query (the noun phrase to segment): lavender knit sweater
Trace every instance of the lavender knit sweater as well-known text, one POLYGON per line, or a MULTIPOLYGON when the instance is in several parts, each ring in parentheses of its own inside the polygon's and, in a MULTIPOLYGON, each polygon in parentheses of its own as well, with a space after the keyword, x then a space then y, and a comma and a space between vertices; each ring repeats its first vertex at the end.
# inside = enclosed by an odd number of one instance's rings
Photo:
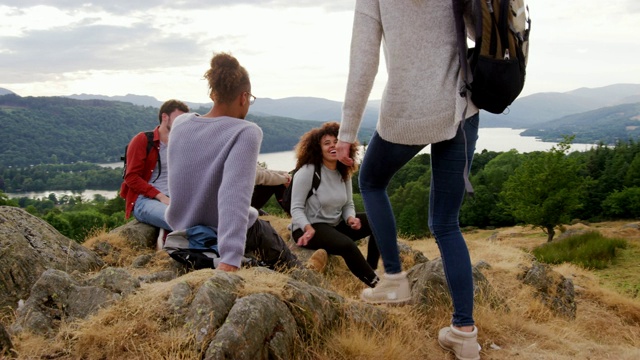
MULTIPOLYGON (((422 145, 439 142, 453 137, 467 102, 457 93, 463 84, 457 54, 456 34, 451 1, 400 0, 357 0, 352 35, 349 74, 338 140, 353 143, 356 139, 363 113, 378 70, 381 42, 383 46, 387 69, 388 77, 381 103, 377 131, 383 139, 394 143, 412 145, 422 145)), ((479 110, 469 101, 465 118, 474 115, 479 110)))
POLYGON ((255 222, 258 216, 257 210, 250 207, 250 203, 256 175, 256 164, 262 138, 262 131, 256 124, 230 117, 204 118, 189 112, 176 118, 169 136, 168 155, 168 179, 171 202, 166 212, 166 219, 173 229, 183 230, 196 225, 212 226, 218 230, 218 244, 222 262, 239 267, 244 253, 247 229, 255 222))

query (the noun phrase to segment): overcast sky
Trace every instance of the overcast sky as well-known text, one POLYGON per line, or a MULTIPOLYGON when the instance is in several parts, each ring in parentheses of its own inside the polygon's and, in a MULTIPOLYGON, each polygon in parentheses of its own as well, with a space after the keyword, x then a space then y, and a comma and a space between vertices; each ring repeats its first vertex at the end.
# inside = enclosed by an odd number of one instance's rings
MULTIPOLYGON (((203 77, 213 52, 231 52, 250 72, 254 96, 275 99, 298 96, 310 96, 342 101, 346 84, 354 0, 138 0, 134 1, 48 0, 0 0, 0 86, 24 96, 50 96, 86 93, 112 96, 130 94, 153 96, 162 101, 172 98, 195 102, 208 102, 207 85, 203 77)), ((567 91, 582 87, 596 87, 619 83, 640 83, 640 0, 582 0, 578 1, 528 0, 533 23, 526 84, 522 95, 548 91, 567 91)), ((371 99, 380 99, 386 75, 382 65, 371 99)))

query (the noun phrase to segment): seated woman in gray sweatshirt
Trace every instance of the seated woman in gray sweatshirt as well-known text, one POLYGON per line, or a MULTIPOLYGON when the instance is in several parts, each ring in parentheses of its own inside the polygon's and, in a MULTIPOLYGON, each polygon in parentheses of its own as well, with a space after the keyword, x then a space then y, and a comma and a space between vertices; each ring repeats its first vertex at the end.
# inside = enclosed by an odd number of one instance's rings
MULTIPOLYGON (((356 165, 347 166, 337 161, 336 147, 339 124, 335 122, 328 122, 319 128, 315 128, 304 134, 296 146, 296 154, 297 158, 296 171, 292 184, 291 208, 293 237, 298 245, 310 249, 325 249, 327 253, 341 256, 352 273, 368 286, 373 288, 379 280, 375 272, 380 255, 365 213, 356 213, 353 201, 351 175, 356 169, 356 165), (367 257, 366 261, 355 241, 369 236, 367 257), (316 190, 312 190, 316 167, 318 167, 321 181, 316 190)), ((352 144, 351 155, 355 157, 356 145, 352 144)))
POLYGON ((251 93, 251 84, 246 69, 239 64, 235 57, 221 52, 212 58, 210 69, 205 73, 210 89, 210 97, 215 103, 209 112, 201 116, 191 113, 182 115, 175 119, 169 140, 168 153, 168 179, 171 202, 166 212, 166 219, 173 229, 180 230, 202 225, 216 229, 220 260, 217 270, 234 271, 240 267, 244 255, 251 252, 274 268, 303 267, 299 261, 268 222, 258 219, 258 211, 250 205, 256 174, 256 163, 262 139, 262 131, 256 124, 243 120, 255 98, 251 93))

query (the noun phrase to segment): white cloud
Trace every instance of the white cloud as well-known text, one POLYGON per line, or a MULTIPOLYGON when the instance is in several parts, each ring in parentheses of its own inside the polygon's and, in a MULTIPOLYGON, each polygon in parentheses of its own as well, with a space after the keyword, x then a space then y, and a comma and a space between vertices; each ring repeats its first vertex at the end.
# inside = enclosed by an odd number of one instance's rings
MULTIPOLYGON (((154 96, 160 99, 175 97, 190 101, 208 102, 207 89, 202 77, 214 52, 229 51, 250 71, 256 97, 317 96, 339 101, 343 99, 348 69, 349 46, 355 0, 206 0, 157 0, 88 2, 84 0, 4 0, 0 10, 0 66, 2 73, 0 86, 24 96, 65 95, 72 93, 97 93, 107 95, 122 95, 129 93, 154 96)), ((624 82, 640 84, 640 39, 638 35, 640 7, 637 1, 626 0, 565 2, 554 0, 529 1, 533 21, 527 81, 523 95, 544 91, 567 91, 582 87, 594 87, 624 82)), ((371 98, 380 98, 386 76, 383 63, 371 98)))

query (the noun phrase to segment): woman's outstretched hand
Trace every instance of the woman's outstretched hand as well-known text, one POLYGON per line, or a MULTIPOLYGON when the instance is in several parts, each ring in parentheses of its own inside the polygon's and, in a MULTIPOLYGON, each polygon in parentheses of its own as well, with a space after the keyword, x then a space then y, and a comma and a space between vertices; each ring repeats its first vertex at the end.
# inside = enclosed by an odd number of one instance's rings
POLYGON ((297 244, 299 246, 306 246, 311 239, 312 239, 315 234, 315 229, 310 225, 306 225, 304 234, 299 238, 298 237, 297 244))
POLYGON ((336 146, 337 154, 337 159, 342 163, 347 166, 352 166, 354 163, 354 159, 350 158, 349 154, 350 156, 351 143, 344 142, 339 140, 336 146))

